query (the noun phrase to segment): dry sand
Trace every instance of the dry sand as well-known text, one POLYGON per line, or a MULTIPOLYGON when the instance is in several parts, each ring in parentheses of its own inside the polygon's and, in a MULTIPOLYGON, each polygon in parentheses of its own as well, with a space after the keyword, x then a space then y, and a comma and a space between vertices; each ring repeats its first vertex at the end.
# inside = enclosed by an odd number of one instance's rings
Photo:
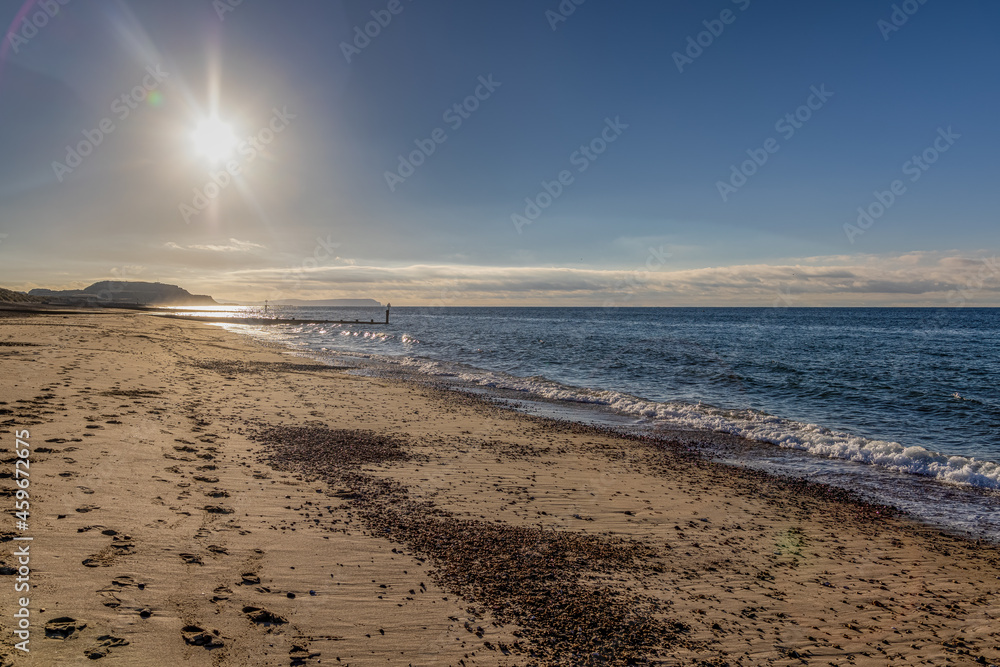
MULTIPOLYGON (((591 429, 517 415, 453 393, 381 379, 359 378, 270 349, 210 326, 137 314, 11 317, 0 319, 0 431, 3 441, 2 488, 13 490, 14 430, 30 429, 30 518, 28 531, 16 531, 12 491, 5 491, 0 565, 17 567, 14 536, 30 536, 30 594, 14 593, 15 574, 0 575, 0 664, 217 665, 528 665, 643 664, 678 665, 985 665, 1000 663, 1000 563, 997 548, 950 537, 829 489, 708 463, 673 445, 621 438, 591 429), (30 596, 30 657, 14 649, 17 597, 30 596)), ((680 442, 712 436, 678 433, 680 442)))

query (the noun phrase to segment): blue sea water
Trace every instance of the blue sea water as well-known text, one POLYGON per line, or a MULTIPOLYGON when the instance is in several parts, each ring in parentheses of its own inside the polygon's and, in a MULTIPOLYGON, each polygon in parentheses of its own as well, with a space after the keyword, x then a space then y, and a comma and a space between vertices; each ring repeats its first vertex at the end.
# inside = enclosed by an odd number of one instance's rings
POLYGON ((314 357, 342 362, 346 356, 370 369, 388 369, 522 399, 525 410, 652 431, 682 428, 703 428, 746 436, 763 444, 755 452, 715 453, 732 463, 754 466, 838 484, 905 508, 924 520, 992 539, 1000 539, 1000 518, 994 516, 1000 494, 1000 309, 675 308, 394 308, 388 327, 381 309, 286 308, 270 315, 316 319, 375 319, 375 324, 327 325, 233 326, 243 333, 276 341, 314 357))

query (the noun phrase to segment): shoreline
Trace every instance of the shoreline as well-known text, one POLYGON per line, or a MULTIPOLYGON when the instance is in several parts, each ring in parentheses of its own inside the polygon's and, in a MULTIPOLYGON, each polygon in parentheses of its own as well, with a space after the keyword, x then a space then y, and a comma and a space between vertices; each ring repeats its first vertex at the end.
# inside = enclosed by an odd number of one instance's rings
MULTIPOLYGON (((541 406, 550 398, 583 416, 589 406, 621 419, 643 420, 651 425, 683 423, 689 428, 725 431, 770 444, 785 452, 808 451, 822 470, 836 476, 856 461, 888 473, 901 472, 941 482, 949 487, 977 487, 1000 492, 995 433, 988 428, 992 390, 971 378, 967 383, 955 377, 956 367, 938 381, 924 375, 896 391, 876 383, 871 392, 846 390, 846 386, 874 380, 866 370, 840 382, 830 368, 801 371, 811 363, 794 352, 773 378, 765 349, 746 358, 748 378, 734 377, 728 362, 706 356, 704 363, 676 376, 652 359, 611 346, 620 363, 641 364, 635 378, 613 372, 595 371, 589 359, 576 357, 585 349, 593 358, 603 358, 590 336, 578 336, 579 328, 569 324, 553 335, 568 342, 568 351, 557 351, 540 339, 538 349, 525 350, 526 360, 521 364, 511 336, 481 335, 474 315, 457 314, 453 329, 419 314, 404 323, 406 335, 374 327, 361 337, 340 337, 319 327, 290 327, 268 333, 253 327, 233 327, 250 336, 284 338, 290 347, 312 349, 315 359, 327 354, 351 354, 405 374, 414 370, 443 383, 464 384, 496 394, 510 393, 541 406), (798 387, 770 396, 767 381, 786 382, 798 387), (716 380, 705 383, 699 375, 710 371, 730 375, 716 380), (664 373, 662 388, 656 377, 664 373)), ((747 353, 751 344, 729 339, 715 326, 696 345, 718 344, 726 358, 747 353)), ((948 511, 969 520, 958 522, 961 529, 973 528, 982 507, 954 508, 948 511)), ((539 316, 525 345, 533 346, 535 334, 542 338, 548 316, 539 316)), ((992 523, 983 536, 1000 539, 1000 523, 992 523)), ((636 321, 657 331, 660 323, 636 321)), ((974 359, 964 359, 966 367, 976 366, 974 359)), ((893 369, 878 367, 877 376, 893 369)), ((602 314, 590 313, 606 324, 602 314)), ((814 334, 805 334, 815 345, 814 334)), ((737 324, 745 318, 733 315, 737 324)), ((920 353, 935 356, 930 349, 920 353)))
MULTIPOLYGON (((824 485, 804 484, 692 457, 676 448, 570 423, 523 415, 480 399, 384 378, 347 375, 336 367, 290 362, 293 356, 216 327, 117 312, 117 317, 6 317, 0 321, 0 342, 34 343, 0 348, 7 378, 0 397, 5 441, 19 428, 31 429, 33 504, 33 651, 55 664, 83 662, 87 650, 103 651, 105 663, 156 664, 182 659, 197 664, 460 664, 471 665, 584 664, 581 651, 599 650, 553 619, 538 624, 539 608, 507 591, 488 544, 504 544, 528 573, 519 586, 539 585, 538 554, 548 554, 554 581, 573 594, 565 602, 584 616, 598 608, 608 638, 623 626, 647 629, 593 664, 623 664, 628 657, 654 664, 744 664, 905 664, 988 664, 1000 662, 995 617, 1000 560, 997 548, 950 536, 824 485), (262 426, 307 428, 328 445, 331 432, 391 437, 405 457, 356 463, 299 461, 250 437, 250 420, 262 426), (74 619, 69 639, 46 639, 43 625, 60 616, 74 619), (453 552, 442 551, 421 535, 435 530, 457 539, 453 552), (640 619, 608 602, 632 597, 646 605, 640 619), (455 572, 480 568, 484 589, 455 572), (472 546, 458 538, 477 530, 487 542, 472 546), (647 550, 625 553, 619 539, 638 543, 647 550), (358 498, 360 474, 373 497, 358 498), (265 465, 263 456, 277 456, 283 469, 265 465), (602 605, 586 606, 599 593, 602 605)), ((9 639, 13 592, 3 596, 3 626, 9 639)), ((10 565, 13 541, 3 542, 2 565, 10 565)))
MULTIPOLYGON (((259 344, 272 345, 295 356, 328 364, 358 364, 364 375, 383 379, 392 378, 426 387, 487 398, 488 404, 524 414, 609 428, 608 433, 649 435, 666 441, 684 436, 714 462, 766 472, 780 478, 805 478, 858 494, 871 502, 895 507, 915 520, 963 538, 983 540, 1000 546, 1000 520, 990 518, 995 504, 1000 498, 1000 490, 970 483, 962 483, 931 474, 870 461, 813 452, 806 447, 784 445, 774 439, 755 439, 748 434, 687 423, 672 423, 670 418, 653 417, 648 421, 604 402, 588 400, 585 395, 602 390, 541 379, 579 397, 551 397, 530 387, 511 388, 530 378, 510 376, 511 384, 493 384, 448 373, 441 377, 436 371, 415 371, 391 357, 340 350, 316 350, 280 343, 247 331, 233 330, 240 335, 259 344)), ((984 459, 968 458, 968 454, 946 454, 927 451, 940 459, 947 459, 957 470, 965 463, 993 465, 984 459)), ((832 433, 876 443, 877 438, 836 432, 832 433)), ((623 393, 630 400, 654 405, 656 401, 623 393)), ((484 368, 468 367, 472 373, 490 375, 498 372, 484 368)), ((786 423, 801 426, 812 424, 769 415, 786 423)), ((433 364, 450 362, 426 360, 433 364)))

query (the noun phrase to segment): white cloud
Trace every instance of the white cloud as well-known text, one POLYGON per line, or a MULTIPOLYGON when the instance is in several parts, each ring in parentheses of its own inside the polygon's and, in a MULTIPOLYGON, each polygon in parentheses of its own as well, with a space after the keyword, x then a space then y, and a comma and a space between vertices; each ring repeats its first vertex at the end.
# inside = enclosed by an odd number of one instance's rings
POLYGON ((753 264, 682 270, 626 270, 537 267, 494 267, 451 265, 420 265, 385 267, 356 265, 324 266, 298 269, 292 286, 287 269, 245 269, 220 275, 215 291, 232 290, 233 299, 241 288, 272 289, 302 298, 326 298, 334 296, 364 296, 416 304, 438 302, 443 292, 454 305, 476 304, 657 306, 662 305, 771 305, 777 300, 790 305, 956 305, 956 294, 963 295, 962 304, 1000 305, 1000 263, 991 253, 972 257, 951 253, 922 253, 891 255, 832 256, 791 259, 779 264, 753 264))
POLYGON ((253 250, 263 250, 266 246, 248 241, 242 241, 231 237, 226 245, 213 244, 198 244, 187 246, 182 246, 174 242, 167 242, 164 246, 170 249, 181 250, 193 250, 217 252, 249 252, 253 250))

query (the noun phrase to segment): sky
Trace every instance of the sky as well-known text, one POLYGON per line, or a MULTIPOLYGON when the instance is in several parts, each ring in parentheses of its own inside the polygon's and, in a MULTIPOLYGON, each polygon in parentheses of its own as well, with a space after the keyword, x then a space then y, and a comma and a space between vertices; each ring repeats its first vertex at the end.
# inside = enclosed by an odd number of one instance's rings
POLYGON ((224 300, 371 298, 396 305, 765 306, 1000 305, 997 165, 1000 4, 984 0, 950 3, 940 0, 805 2, 790 0, 635 1, 253 0, 0 0, 0 197, 0 287, 78 288, 103 279, 162 281, 224 300))

